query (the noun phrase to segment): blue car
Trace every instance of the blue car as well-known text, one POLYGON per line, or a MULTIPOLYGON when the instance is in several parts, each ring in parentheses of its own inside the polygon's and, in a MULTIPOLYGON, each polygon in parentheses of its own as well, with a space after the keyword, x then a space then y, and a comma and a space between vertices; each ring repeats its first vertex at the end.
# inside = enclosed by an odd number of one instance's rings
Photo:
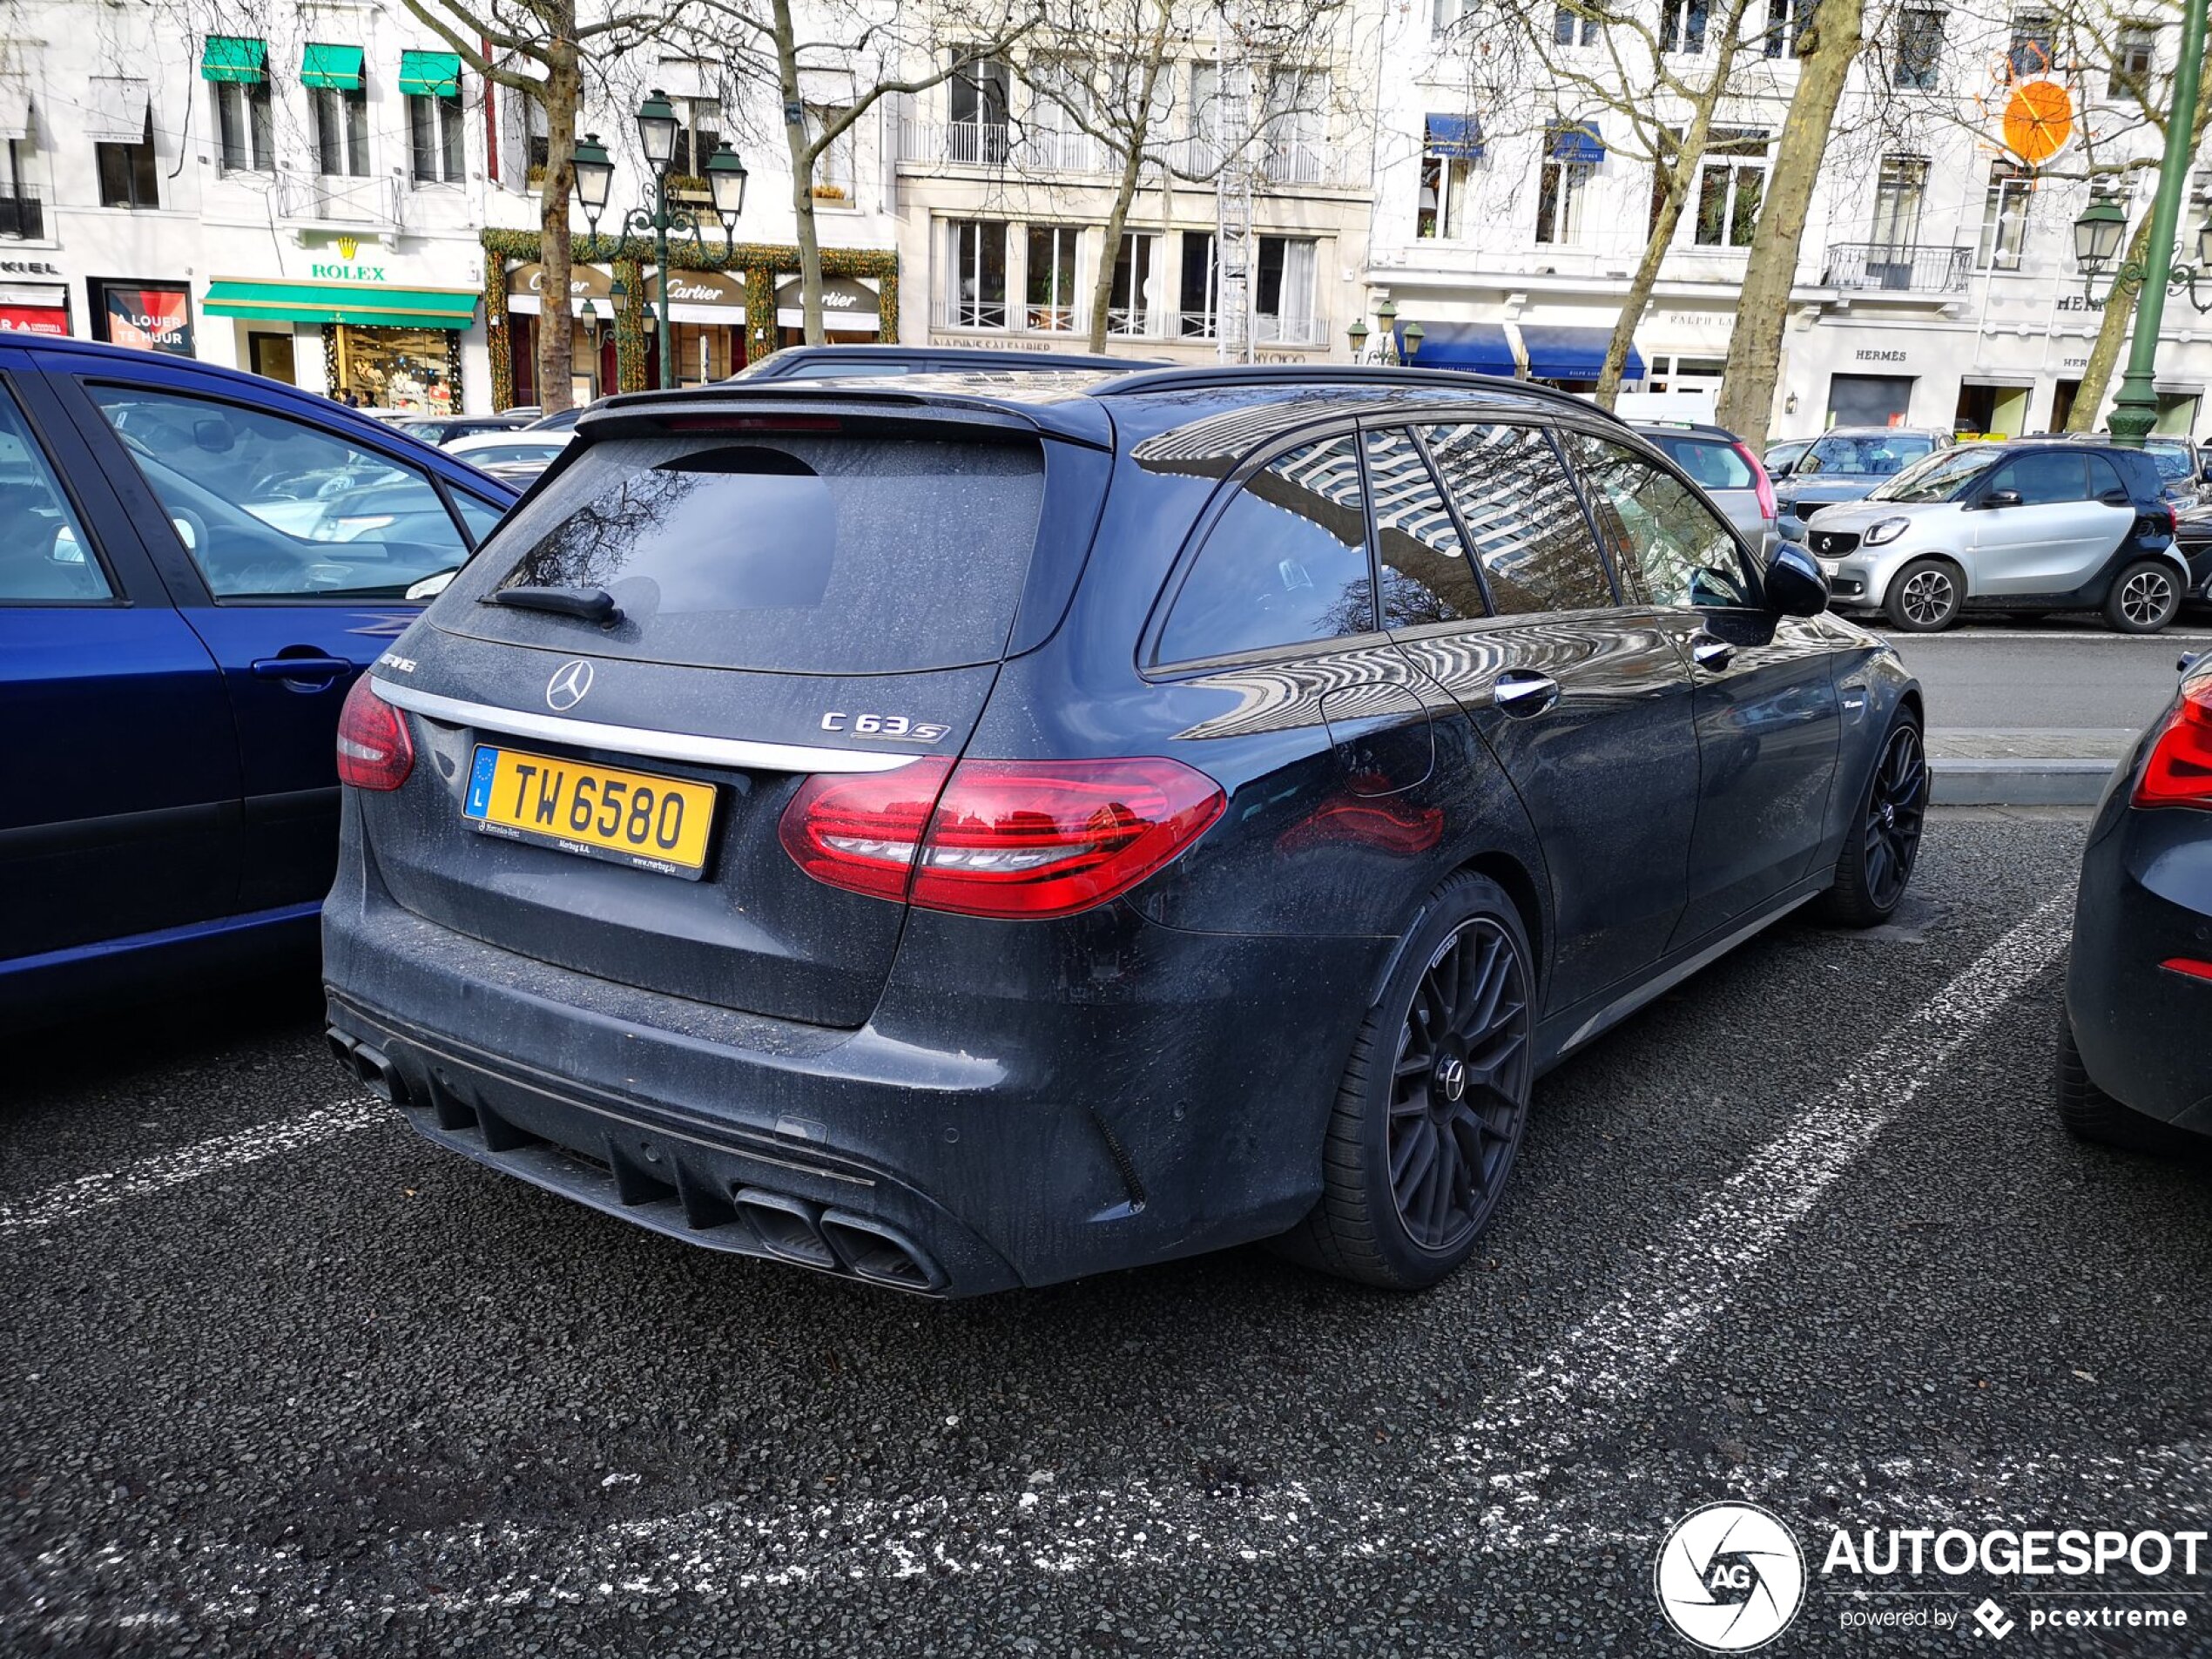
POLYGON ((334 867, 340 801, 333 744, 345 693, 501 517, 516 492, 439 450, 325 399, 260 377, 158 354, 16 334, 0 349, 0 727, 10 733, 0 826, 0 1022, 50 1015, 91 996, 311 941, 334 867))

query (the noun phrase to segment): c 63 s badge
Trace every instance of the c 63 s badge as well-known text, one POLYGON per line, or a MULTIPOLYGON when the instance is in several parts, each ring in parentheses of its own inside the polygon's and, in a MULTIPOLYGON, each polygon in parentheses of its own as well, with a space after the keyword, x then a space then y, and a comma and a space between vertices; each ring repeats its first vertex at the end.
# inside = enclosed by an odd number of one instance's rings
POLYGON ((949 732, 948 725, 910 720, 905 716, 830 711, 821 716, 820 729, 826 732, 848 733, 859 737, 888 739, 910 739, 928 743, 938 741, 949 732))

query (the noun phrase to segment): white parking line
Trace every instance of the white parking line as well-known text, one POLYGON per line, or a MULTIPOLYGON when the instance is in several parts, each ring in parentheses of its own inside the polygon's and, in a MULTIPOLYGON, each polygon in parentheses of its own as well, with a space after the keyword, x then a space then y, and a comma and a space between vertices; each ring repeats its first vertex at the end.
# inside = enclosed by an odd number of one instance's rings
POLYGON ((0 1237, 33 1231, 79 1218, 105 1207, 157 1193, 211 1175, 311 1146, 374 1124, 398 1122, 391 1109, 366 1101, 349 1102, 215 1137, 111 1170, 71 1179, 23 1199, 0 1205, 0 1237))

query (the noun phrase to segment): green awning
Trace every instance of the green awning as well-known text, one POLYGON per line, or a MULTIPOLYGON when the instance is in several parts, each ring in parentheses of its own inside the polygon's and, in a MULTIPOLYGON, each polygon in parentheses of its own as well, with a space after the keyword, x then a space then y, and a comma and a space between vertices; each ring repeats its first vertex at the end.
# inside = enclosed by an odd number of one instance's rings
POLYGON ((458 97, 461 59, 457 53, 409 50, 402 51, 398 87, 402 95, 458 97))
POLYGON ((300 80, 305 86, 356 90, 361 87, 363 76, 364 50, 359 46, 309 43, 305 48, 300 80))
POLYGON ((470 326, 480 293, 474 289, 414 289, 369 283, 341 283, 217 279, 211 281, 204 309, 211 314, 280 321, 459 330, 470 326))
POLYGON ((202 77, 206 81, 260 84, 266 78, 266 42, 257 38, 212 35, 206 39, 202 58, 202 77))

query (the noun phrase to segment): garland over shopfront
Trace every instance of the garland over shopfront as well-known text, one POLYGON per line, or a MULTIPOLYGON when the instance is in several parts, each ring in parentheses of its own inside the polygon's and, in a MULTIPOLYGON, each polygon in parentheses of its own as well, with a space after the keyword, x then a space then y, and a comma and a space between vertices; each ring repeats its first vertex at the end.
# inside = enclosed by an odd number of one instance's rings
MULTIPOLYGON (((671 239, 671 270, 742 273, 745 280, 747 361, 766 354, 778 336, 775 299, 776 280, 799 270, 799 257, 796 245, 738 244, 726 256, 711 247, 705 254, 671 239)), ((641 260, 629 253, 616 257, 622 244, 610 236, 573 237, 570 259, 574 264, 609 265, 627 292, 615 324, 617 385, 622 391, 644 390, 651 327, 641 260)), ((509 266, 542 259, 541 234, 530 230, 485 230, 480 239, 486 251, 484 294, 493 408, 503 411, 515 402, 506 287, 509 266)), ((823 248, 820 259, 824 277, 866 277, 879 282, 879 341, 895 344, 898 311, 897 254, 890 251, 823 248)))

